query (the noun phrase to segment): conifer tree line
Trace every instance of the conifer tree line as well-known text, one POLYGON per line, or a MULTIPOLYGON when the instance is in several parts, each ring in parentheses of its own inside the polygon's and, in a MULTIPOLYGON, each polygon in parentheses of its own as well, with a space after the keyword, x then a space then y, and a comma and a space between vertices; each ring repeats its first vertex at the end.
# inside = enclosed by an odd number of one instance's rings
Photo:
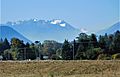
POLYGON ((46 59, 55 60, 105 60, 120 59, 120 31, 116 31, 115 33, 107 35, 108 34, 97 36, 94 34, 88 35, 84 33, 80 33, 73 41, 69 41, 66 39, 65 38, 64 43, 60 43, 56 41, 52 40, 45 40, 42 44, 40 41, 36 41, 33 43, 23 43, 25 42, 17 38, 12 38, 10 42, 8 42, 7 38, 3 39, 1 37, 0 42, 0 56, 2 56, 2 60, 25 60, 29 59, 34 60, 38 59, 42 60, 46 59))

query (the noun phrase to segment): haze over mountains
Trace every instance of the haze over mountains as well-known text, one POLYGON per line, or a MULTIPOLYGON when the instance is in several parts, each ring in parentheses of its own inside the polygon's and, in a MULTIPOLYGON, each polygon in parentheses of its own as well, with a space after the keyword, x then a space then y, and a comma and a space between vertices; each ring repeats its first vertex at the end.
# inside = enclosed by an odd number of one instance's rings
MULTIPOLYGON (((35 42, 33 41, 40 40, 38 41, 43 42, 45 40, 55 40, 59 42, 63 42, 66 39, 70 40, 71 42, 74 38, 75 40, 76 35, 77 37, 79 33, 82 32, 88 33, 88 32, 82 29, 82 31, 79 30, 73 27, 69 24, 66 22, 62 20, 51 20, 47 21, 43 20, 31 19, 32 20, 23 21, 13 22, 9 22, 5 24, 1 24, 0 29, 1 29, 0 34, 0 38, 3 37, 1 38, 5 38, 5 37, 9 39, 9 41, 12 37, 16 37, 26 42, 32 42, 30 41, 35 42)), ((110 34, 115 32, 116 30, 120 30, 120 22, 119 22, 115 24, 108 29, 102 30, 97 32, 96 34, 101 35, 105 34, 106 33, 110 34)))
POLYGON ((24 21, 20 21, 12 23, 13 22, 8 22, 7 24, 3 24, 10 27, 22 34, 24 36, 28 38, 33 42, 37 40, 41 41, 42 42, 45 40, 55 40, 61 42, 63 42, 65 39, 72 40, 81 32, 79 30, 73 27, 64 21, 62 20, 53 20, 47 21, 43 20, 31 19, 32 20, 24 21))

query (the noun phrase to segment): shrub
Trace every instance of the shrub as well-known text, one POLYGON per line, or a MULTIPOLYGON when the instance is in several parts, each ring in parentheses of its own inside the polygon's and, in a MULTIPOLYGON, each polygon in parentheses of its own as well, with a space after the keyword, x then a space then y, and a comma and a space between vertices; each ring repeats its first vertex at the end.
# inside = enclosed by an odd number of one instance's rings
POLYGON ((112 55, 112 59, 116 59, 120 60, 120 53, 117 53, 112 55))
POLYGON ((101 54, 98 56, 98 60, 111 60, 111 56, 106 54, 101 54))

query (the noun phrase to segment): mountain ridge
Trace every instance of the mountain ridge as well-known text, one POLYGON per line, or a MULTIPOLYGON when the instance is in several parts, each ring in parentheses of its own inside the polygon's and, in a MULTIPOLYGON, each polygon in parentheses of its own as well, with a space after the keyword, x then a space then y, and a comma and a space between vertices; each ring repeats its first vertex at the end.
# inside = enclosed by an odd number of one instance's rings
POLYGON ((63 42, 65 39, 72 40, 81 32, 79 30, 73 27, 69 24, 66 22, 65 21, 56 19, 57 20, 51 20, 47 21, 43 20, 32 19, 30 20, 25 21, 11 22, 10 22, 5 25, 9 26, 14 29, 20 33, 24 36, 25 36, 34 42, 34 41, 38 40, 42 42, 45 40, 55 40, 59 42, 63 42))
POLYGON ((4 39, 7 38, 10 43, 10 40, 13 38, 20 38, 18 39, 25 41, 23 42, 27 42, 32 43, 32 42, 21 34, 17 32, 17 31, 10 27, 9 26, 1 25, 0 28, 0 38, 4 39))
POLYGON ((118 29, 120 32, 120 22, 118 22, 114 24, 109 27, 109 28, 101 30, 96 33, 98 35, 104 35, 105 33, 110 34, 111 34, 117 31, 118 29))

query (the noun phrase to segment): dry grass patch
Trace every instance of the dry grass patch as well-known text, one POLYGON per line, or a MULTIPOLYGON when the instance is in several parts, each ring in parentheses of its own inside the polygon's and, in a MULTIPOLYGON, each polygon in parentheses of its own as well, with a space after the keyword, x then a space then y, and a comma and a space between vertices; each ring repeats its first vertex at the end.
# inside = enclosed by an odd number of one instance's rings
POLYGON ((63 60, 57 61, 51 61, 47 60, 49 61, 24 61, 22 62, 18 61, 6 62, 8 61, 4 62, 0 62, 0 77, 120 77, 120 61, 112 61, 108 60, 108 61, 93 60, 79 61, 81 60, 71 61, 73 60, 69 61, 61 61, 63 60))

